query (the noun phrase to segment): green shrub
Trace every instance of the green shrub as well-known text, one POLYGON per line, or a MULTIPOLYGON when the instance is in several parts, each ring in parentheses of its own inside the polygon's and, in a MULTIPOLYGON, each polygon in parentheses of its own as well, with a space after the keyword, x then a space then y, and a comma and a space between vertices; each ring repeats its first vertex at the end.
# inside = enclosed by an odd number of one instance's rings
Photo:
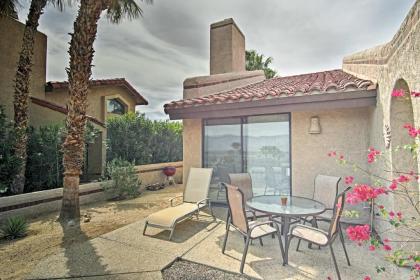
MULTIPOLYGON (((65 132, 64 125, 54 125, 41 126, 37 130, 31 127, 29 131, 28 146, 28 154, 26 170, 26 179, 25 192, 30 192, 61 187, 63 182, 63 174, 64 170, 63 163, 63 159, 62 144, 64 140, 65 132)), ((85 144, 94 143, 95 139, 99 135, 99 130, 95 128, 89 121, 86 126, 85 137, 85 144)), ((86 159, 87 155, 87 149, 85 149, 84 159, 86 159)))
POLYGON ((138 195, 141 182, 136 172, 134 164, 124 160, 120 159, 114 159, 107 164, 106 172, 108 179, 112 180, 101 183, 104 190, 110 199, 123 199, 129 197, 134 197, 138 195))
POLYGON ((178 122, 151 120, 146 118, 144 114, 127 113, 127 114, 110 118, 107 121, 107 133, 108 137, 107 142, 107 162, 116 158, 120 158, 136 164, 147 164, 154 163, 178 161, 182 160, 182 124, 178 122))
POLYGON ((26 236, 27 234, 28 228, 28 224, 25 219, 25 218, 19 216, 15 216, 10 218, 6 220, 6 222, 1 229, 3 238, 12 239, 20 238, 26 236))
POLYGON ((0 195, 7 193, 11 186, 13 179, 18 172, 19 168, 21 164, 21 160, 13 154, 14 133, 13 132, 13 123, 7 119, 2 106, 0 106, 0 195))

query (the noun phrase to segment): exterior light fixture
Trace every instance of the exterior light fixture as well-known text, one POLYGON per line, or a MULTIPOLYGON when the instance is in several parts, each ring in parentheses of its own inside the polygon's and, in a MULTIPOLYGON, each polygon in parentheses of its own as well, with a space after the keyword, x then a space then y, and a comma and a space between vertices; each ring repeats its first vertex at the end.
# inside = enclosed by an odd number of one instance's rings
POLYGON ((318 116, 314 116, 310 118, 310 121, 309 134, 320 134, 321 132, 320 120, 318 116))

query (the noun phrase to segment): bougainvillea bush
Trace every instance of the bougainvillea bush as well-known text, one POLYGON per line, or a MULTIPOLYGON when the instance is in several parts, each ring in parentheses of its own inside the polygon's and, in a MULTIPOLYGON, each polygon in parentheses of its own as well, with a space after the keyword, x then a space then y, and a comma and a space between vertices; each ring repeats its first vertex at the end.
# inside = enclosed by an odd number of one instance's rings
MULTIPOLYGON (((346 203, 353 205, 364 203, 369 203, 372 207, 375 219, 372 219, 370 224, 350 226, 346 229, 348 238, 359 245, 365 245, 372 254, 379 250, 384 250, 387 254, 387 260, 400 267, 405 267, 411 270, 411 279, 420 279, 420 230, 419 175, 416 164, 397 169, 395 165, 390 161, 386 153, 371 146, 366 153, 366 159, 367 163, 382 169, 382 174, 376 174, 354 162, 343 153, 336 151, 329 152, 328 156, 335 159, 339 164, 352 167, 355 173, 361 173, 370 177, 372 184, 357 183, 351 173, 345 179, 345 184, 352 187, 346 197, 346 203), (404 205, 404 211, 393 209, 379 201, 387 201, 388 196, 393 196, 395 207, 399 209, 404 205), (389 225, 381 232, 373 225, 379 222, 389 225), (391 236, 382 239, 381 236, 391 236)), ((393 157, 405 157, 407 152, 417 162, 419 154, 420 128, 410 123, 405 123, 404 127, 408 136, 412 139, 411 143, 398 143, 392 147, 393 157)), ((392 92, 392 98, 406 99, 411 98, 420 98, 420 92, 407 93, 402 89, 397 89, 392 92)), ((346 211, 344 215, 350 216, 358 216, 354 211, 346 211)), ((385 271, 384 267, 376 266, 376 271, 380 273, 385 271)), ((364 279, 371 279, 372 275, 367 275, 364 279)))

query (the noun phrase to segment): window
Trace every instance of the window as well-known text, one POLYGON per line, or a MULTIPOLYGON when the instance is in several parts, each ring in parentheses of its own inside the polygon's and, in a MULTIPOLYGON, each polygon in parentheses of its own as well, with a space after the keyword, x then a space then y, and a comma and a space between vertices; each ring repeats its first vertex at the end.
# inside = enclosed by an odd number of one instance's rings
POLYGON ((119 114, 121 115, 125 113, 126 112, 126 108, 125 104, 118 99, 116 98, 112 99, 107 100, 107 111, 108 113, 119 114))
MULTIPOLYGON (((204 130, 203 163, 204 167, 213 167, 212 187, 217 187, 218 182, 229 182, 228 177, 228 173, 235 173, 248 172, 252 178, 254 195, 271 194, 290 193, 290 139, 289 118, 289 114, 278 114, 274 115, 251 116, 239 118, 211 119, 204 122, 204 130)), ((216 194, 212 199, 217 200, 224 197, 216 194)))

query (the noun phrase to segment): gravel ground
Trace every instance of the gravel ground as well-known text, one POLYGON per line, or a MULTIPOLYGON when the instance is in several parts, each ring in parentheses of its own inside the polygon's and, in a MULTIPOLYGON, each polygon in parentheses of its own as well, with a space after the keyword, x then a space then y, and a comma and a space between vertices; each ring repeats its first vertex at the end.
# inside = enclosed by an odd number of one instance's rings
POLYGON ((253 279, 242 275, 231 273, 204 265, 182 260, 179 260, 174 262, 171 266, 162 271, 162 275, 164 280, 177 280, 181 279, 186 280, 198 280, 196 279, 205 280, 221 279, 226 280, 249 280, 253 279))

